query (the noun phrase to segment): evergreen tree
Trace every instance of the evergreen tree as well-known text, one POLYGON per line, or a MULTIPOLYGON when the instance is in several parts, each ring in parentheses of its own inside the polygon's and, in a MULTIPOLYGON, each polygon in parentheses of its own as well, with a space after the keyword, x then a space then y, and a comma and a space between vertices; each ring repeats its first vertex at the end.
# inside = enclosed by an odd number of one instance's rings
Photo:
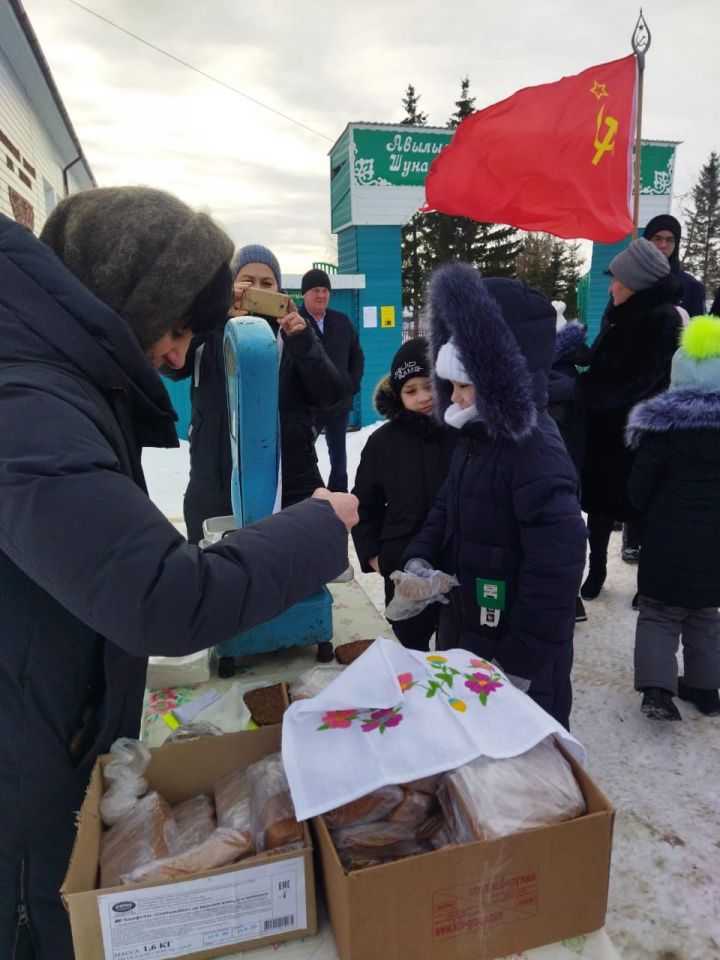
MULTIPOLYGON (((419 311, 424 302, 424 296, 426 280, 426 256, 422 247, 423 223, 423 214, 416 213, 403 227, 401 233, 402 280, 402 306, 412 308, 414 329, 416 336, 419 322, 419 311)), ((419 96, 412 84, 409 83, 402 102, 406 115, 401 124, 411 126, 426 126, 428 115, 418 109, 419 96)))
POLYGON ((467 75, 461 82, 461 92, 460 97, 455 103, 457 108, 456 112, 452 114, 448 123, 448 127, 453 128, 457 128, 464 119, 475 112, 475 98, 469 96, 469 89, 470 81, 467 75))
POLYGON ((420 95, 416 95, 415 89, 412 84, 408 84, 402 103, 406 113, 405 118, 400 121, 402 125, 425 126, 428 119, 427 114, 419 110, 418 106, 420 95))
POLYGON ((691 207, 683 211, 688 223, 687 236, 682 267, 698 277, 708 292, 716 288, 720 282, 720 159, 714 150, 701 170, 697 182, 692 190, 692 202, 691 207))
POLYGON ((577 290, 584 267, 578 242, 566 242, 547 234, 526 233, 522 245, 522 250, 516 259, 517 273, 520 279, 542 292, 551 300, 562 300, 566 305, 566 318, 577 318, 577 290))

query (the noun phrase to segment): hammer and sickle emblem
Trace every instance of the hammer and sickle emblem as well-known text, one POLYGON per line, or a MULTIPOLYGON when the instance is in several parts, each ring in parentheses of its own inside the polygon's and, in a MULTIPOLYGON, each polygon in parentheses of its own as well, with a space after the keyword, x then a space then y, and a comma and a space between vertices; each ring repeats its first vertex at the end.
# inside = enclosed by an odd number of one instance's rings
POLYGON ((596 136, 594 142, 596 153, 592 160, 592 164, 597 166, 605 153, 614 151, 614 139, 618 129, 619 123, 614 117, 610 116, 604 117, 604 106, 599 109, 596 120, 596 136), (607 128, 605 134, 601 141, 600 134, 604 124, 607 128))

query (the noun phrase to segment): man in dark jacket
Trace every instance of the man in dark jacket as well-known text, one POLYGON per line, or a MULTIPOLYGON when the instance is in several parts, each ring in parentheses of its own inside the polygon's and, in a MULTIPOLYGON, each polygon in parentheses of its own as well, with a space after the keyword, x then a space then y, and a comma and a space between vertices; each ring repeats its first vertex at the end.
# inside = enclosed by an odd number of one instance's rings
POLYGON ((203 649, 275 616, 331 579, 347 563, 347 532, 332 506, 353 509, 339 494, 308 501, 228 537, 205 553, 190 545, 147 497, 140 460, 143 446, 176 446, 173 409, 156 370, 164 364, 181 367, 192 335, 224 320, 230 299, 230 239, 209 219, 162 191, 133 187, 91 190, 62 200, 46 223, 40 243, 28 230, 0 215, 0 725, 0 957, 71 960, 73 953, 68 922, 59 894, 74 838, 75 819, 95 760, 120 736, 138 737, 148 655, 180 655, 203 649))
POLYGON ((644 228, 643 237, 649 240, 668 260, 671 273, 679 285, 679 292, 676 304, 686 310, 690 318, 705 313, 705 291, 702 283, 680 267, 680 247, 682 235, 682 229, 678 219, 668 214, 663 214, 652 218, 644 228))
MULTIPOLYGON (((330 407, 344 397, 344 382, 310 324, 294 310, 281 319, 265 317, 279 344, 279 393, 278 400, 280 423, 282 506, 286 507, 310 496, 323 482, 318 468, 315 447, 316 432, 313 411, 330 407)), ((232 462, 231 457, 223 345, 224 325, 218 325, 208 336, 194 338, 183 369, 168 375, 175 380, 191 377, 190 479, 184 500, 184 514, 189 542, 198 543, 202 537, 202 523, 210 517, 232 515, 231 490, 232 462)), ((249 287, 278 293, 282 287, 279 261, 268 248, 257 243, 239 248, 231 262, 236 308, 230 309, 230 316, 243 316, 242 293, 249 287)))
POLYGON ((440 617, 438 649, 461 647, 498 662, 507 673, 530 681, 529 695, 563 725, 569 725, 575 603, 584 564, 586 533, 579 506, 577 475, 554 422, 547 413, 547 377, 554 354, 556 311, 541 293, 518 281, 482 278, 469 264, 453 263, 436 270, 430 285, 429 306, 438 414, 460 430, 459 444, 452 459, 449 475, 420 534, 408 545, 403 562, 419 559, 458 578, 460 586, 453 589, 440 617))
POLYGON ((323 347, 341 375, 344 389, 342 399, 330 409, 316 411, 316 425, 319 432, 324 428, 331 468, 327 487, 333 491, 348 491, 346 444, 346 434, 353 398, 359 391, 364 368, 364 357, 357 332, 346 314, 328 308, 331 288, 330 278, 325 271, 313 268, 303 276, 300 287, 305 302, 299 313, 308 320, 319 334, 323 347))

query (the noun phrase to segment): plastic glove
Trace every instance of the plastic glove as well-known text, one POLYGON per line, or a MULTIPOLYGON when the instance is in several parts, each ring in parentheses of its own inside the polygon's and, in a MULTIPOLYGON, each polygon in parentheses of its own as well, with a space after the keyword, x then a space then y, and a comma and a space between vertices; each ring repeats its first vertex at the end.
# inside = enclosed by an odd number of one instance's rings
POLYGON ((418 614, 431 603, 436 602, 447 604, 450 600, 444 595, 460 584, 455 577, 433 568, 425 561, 416 558, 407 563, 405 572, 396 570, 389 576, 395 585, 395 595, 386 608, 386 615, 391 620, 405 620, 418 614), (414 570, 421 571, 415 574, 414 570))

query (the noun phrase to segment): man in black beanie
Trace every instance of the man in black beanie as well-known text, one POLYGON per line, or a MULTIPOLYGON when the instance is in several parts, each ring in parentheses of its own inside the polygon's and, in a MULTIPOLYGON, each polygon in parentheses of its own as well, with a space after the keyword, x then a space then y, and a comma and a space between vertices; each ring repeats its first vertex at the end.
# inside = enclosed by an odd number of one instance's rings
POLYGON ((182 365, 192 335, 224 323, 231 296, 231 240, 206 214, 198 213, 165 192, 139 187, 95 189, 63 199, 47 221, 40 240, 14 221, 0 214, 0 769, 0 957, 73 960, 70 926, 59 895, 73 843, 76 819, 95 760, 119 737, 139 737, 148 655, 178 656, 205 649, 274 617, 336 576, 347 565, 347 528, 354 520, 354 497, 317 491, 314 498, 231 535, 204 552, 188 543, 148 498, 140 463, 143 446, 177 447, 174 410, 155 367, 182 365))
POLYGON ((669 213, 652 217, 644 229, 643 237, 649 240, 668 259, 671 273, 680 286, 680 295, 676 304, 685 310, 690 318, 705 313, 705 290, 703 284, 689 273, 680 268, 680 247, 682 236, 681 223, 669 213))
POLYGON ((332 491, 348 492, 346 441, 347 426, 354 396, 359 392, 364 366, 364 357, 355 327, 345 314, 328 308, 331 288, 330 278, 324 270, 313 268, 305 273, 301 282, 301 292, 305 303, 299 313, 312 324, 319 335, 325 351, 342 376, 346 387, 343 398, 332 408, 316 411, 316 426, 319 433, 324 428, 330 462, 330 474, 327 486, 332 491))

